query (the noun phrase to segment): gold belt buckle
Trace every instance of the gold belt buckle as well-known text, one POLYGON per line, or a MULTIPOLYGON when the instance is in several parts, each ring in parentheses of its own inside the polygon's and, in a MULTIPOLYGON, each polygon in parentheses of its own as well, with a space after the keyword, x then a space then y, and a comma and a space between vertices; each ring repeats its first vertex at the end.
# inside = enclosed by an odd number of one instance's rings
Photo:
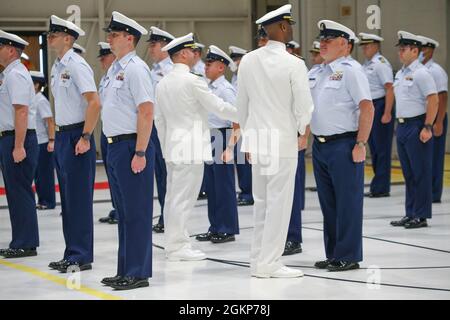
POLYGON ((113 143, 113 139, 110 137, 108 137, 107 140, 108 144, 112 144, 113 143))
POLYGON ((0 132, 0 137, 4 136, 3 135, 3 132, 0 132))
POLYGON ((399 118, 398 121, 400 124, 406 123, 405 122, 404 118, 399 118))
POLYGON ((327 140, 323 137, 318 137, 318 141, 322 143, 325 143, 326 141, 327 140))

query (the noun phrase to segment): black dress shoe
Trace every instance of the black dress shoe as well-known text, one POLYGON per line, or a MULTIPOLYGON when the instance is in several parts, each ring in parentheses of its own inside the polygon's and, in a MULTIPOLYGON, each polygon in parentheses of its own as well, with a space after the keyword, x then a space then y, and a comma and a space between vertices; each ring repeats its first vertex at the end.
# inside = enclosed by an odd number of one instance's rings
POLYGON ((235 241, 235 235, 233 234, 221 233, 217 233, 219 234, 212 235, 211 240, 212 243, 223 243, 228 242, 235 241))
POLYGON ((238 199, 237 204, 239 206, 250 206, 254 205, 254 200, 238 199))
POLYGON ((332 262, 331 260, 327 259, 328 260, 320 261, 316 262, 314 266, 316 267, 314 268, 321 269, 326 269, 332 262))
POLYGON ((66 262, 58 267, 57 270, 61 272, 62 273, 75 272, 79 272, 92 269, 92 264, 88 263, 86 264, 82 264, 78 262, 76 262, 66 261, 66 262))
POLYGON ((7 259, 20 258, 26 257, 37 256, 37 252, 35 248, 33 249, 14 249, 10 248, 5 251, 1 254, 7 259))
POLYGON ((128 290, 135 289, 143 287, 148 287, 149 285, 148 279, 143 279, 132 277, 122 277, 121 279, 114 283, 110 284, 110 288, 111 287, 116 290, 128 290))
POLYGON ((63 265, 69 261, 63 259, 62 260, 54 262, 50 262, 48 266, 49 268, 57 270, 61 265, 63 265))
POLYGON ((112 219, 108 216, 107 217, 103 217, 98 220, 100 223, 110 223, 108 222, 112 219))
POLYGON ((433 204, 437 204, 441 203, 441 200, 439 199, 434 200, 432 202, 433 204))
POLYGON ((337 261, 339 262, 334 262, 328 265, 327 269, 331 272, 339 272, 353 270, 359 269, 360 267, 358 263, 351 262, 337 261))
POLYGON ((287 241, 285 245, 283 256, 285 256, 297 254, 302 252, 302 247, 300 242, 288 241, 287 241))
POLYGON ((10 249, 8 248, 4 249, 0 249, 0 256, 3 256, 5 253, 6 252, 10 249))
POLYGON ((377 198, 390 197, 390 193, 389 192, 385 193, 376 193, 368 192, 363 195, 366 197, 373 198, 377 198))
POLYGON ((395 227, 401 227, 403 226, 411 220, 412 218, 406 216, 401 219, 397 221, 391 221, 391 223, 390 224, 395 227))
POLYGON ((103 284, 107 286, 111 286, 110 285, 115 283, 119 281, 119 280, 123 278, 122 277, 117 275, 113 277, 107 277, 102 279, 101 282, 103 284))
POLYGON ((405 229, 414 229, 419 228, 428 227, 427 220, 428 219, 415 218, 417 219, 412 219, 409 221, 404 225, 405 229))
POLYGON ((210 241, 212 236, 214 235, 213 233, 208 231, 207 233, 200 234, 195 237, 196 240, 199 241, 203 242, 206 241, 210 241))
POLYGON ((200 192, 198 196, 198 199, 196 200, 203 200, 207 199, 207 195, 206 192, 200 192))
POLYGON ((164 225, 159 223, 158 223, 152 227, 152 230, 156 233, 164 233, 164 225))

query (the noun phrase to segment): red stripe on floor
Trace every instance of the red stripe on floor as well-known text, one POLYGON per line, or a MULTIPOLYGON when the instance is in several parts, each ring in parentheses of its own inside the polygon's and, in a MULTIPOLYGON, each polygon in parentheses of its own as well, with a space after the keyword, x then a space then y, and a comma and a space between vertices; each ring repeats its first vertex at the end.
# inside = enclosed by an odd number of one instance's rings
MULTIPOLYGON (((96 182, 94 185, 94 190, 102 190, 109 189, 109 185, 107 181, 103 182, 96 182)), ((6 193, 6 191, 4 187, 0 187, 0 195, 5 195, 6 193)), ((56 192, 59 192, 59 185, 55 185, 55 188, 56 192)), ((35 193, 35 187, 33 184, 33 190, 35 193)))

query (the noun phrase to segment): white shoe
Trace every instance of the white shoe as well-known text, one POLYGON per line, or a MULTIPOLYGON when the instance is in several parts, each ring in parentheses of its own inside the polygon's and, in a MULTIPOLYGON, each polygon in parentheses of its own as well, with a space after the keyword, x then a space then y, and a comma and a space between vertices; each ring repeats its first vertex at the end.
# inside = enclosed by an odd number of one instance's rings
POLYGON ((167 259, 170 261, 198 261, 206 259, 206 254, 199 250, 185 249, 181 249, 183 250, 176 251, 167 255, 167 259))
POLYGON ((271 273, 252 273, 253 278, 254 277, 261 278, 292 278, 303 277, 303 272, 300 270, 295 269, 284 266, 282 266, 277 270, 271 273))

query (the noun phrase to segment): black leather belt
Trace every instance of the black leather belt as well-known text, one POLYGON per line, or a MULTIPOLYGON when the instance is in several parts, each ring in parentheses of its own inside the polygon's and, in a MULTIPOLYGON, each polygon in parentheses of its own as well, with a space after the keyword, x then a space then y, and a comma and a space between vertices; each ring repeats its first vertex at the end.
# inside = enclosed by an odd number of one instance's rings
POLYGON ((426 114, 423 114, 415 117, 405 118, 397 118, 398 123, 400 124, 404 124, 413 121, 420 120, 424 120, 426 116, 426 114))
POLYGON ((137 139, 137 134, 135 133, 131 134, 125 134, 112 137, 107 137, 107 141, 109 145, 110 144, 116 143, 122 141, 128 140, 137 139))
MULTIPOLYGON (((6 131, 0 132, 0 138, 6 137, 7 136, 11 136, 15 135, 15 130, 10 130, 6 131)), ((34 129, 27 129, 27 134, 34 133, 37 131, 34 129)))
POLYGON ((340 134, 333 135, 327 136, 318 136, 314 135, 314 139, 318 142, 321 143, 325 143, 336 140, 344 138, 354 137, 355 138, 356 138, 358 133, 357 131, 355 132, 348 132, 340 134))
POLYGON ((61 132, 68 131, 73 129, 82 128, 84 127, 85 122, 79 122, 81 123, 77 123, 69 125, 59 126, 55 126, 55 131, 57 132, 61 132))

